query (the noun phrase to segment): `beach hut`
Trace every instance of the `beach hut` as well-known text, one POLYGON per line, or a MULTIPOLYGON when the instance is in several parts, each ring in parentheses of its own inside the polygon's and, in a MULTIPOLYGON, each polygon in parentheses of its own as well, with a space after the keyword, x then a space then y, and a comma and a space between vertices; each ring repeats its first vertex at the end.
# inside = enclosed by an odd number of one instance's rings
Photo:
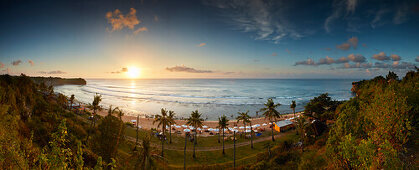
POLYGON ((292 127, 293 126, 293 122, 292 122, 289 120, 283 120, 281 121, 275 122, 274 125, 274 129, 279 132, 284 131, 292 127))

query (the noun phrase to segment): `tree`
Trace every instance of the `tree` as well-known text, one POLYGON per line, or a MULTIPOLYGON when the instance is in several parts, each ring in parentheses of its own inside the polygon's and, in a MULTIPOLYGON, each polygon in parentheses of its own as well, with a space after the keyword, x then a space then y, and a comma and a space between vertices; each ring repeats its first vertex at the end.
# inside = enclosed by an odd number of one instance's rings
POLYGON ((73 106, 73 103, 75 98, 74 94, 72 94, 69 100, 70 100, 70 105, 69 109, 72 110, 73 106))
POLYGON ((171 133, 172 125, 175 124, 175 119, 174 121, 175 113, 175 112, 171 110, 170 109, 168 117, 169 125, 169 130, 170 128, 169 132, 170 140, 169 138, 169 143, 172 143, 172 138, 171 133))
POLYGON ((101 102, 102 98, 102 96, 96 93, 94 97, 94 99, 91 105, 90 103, 88 107, 93 110, 93 115, 91 121, 90 130, 89 128, 87 139, 85 140, 89 140, 90 135, 91 131, 91 129, 95 127, 95 116, 97 111, 100 110, 101 110, 101 108, 99 104, 101 102))
POLYGON ((246 123, 249 123, 250 121, 250 116, 248 114, 249 111, 246 112, 238 112, 239 116, 235 119, 237 119, 237 123, 239 123, 241 121, 243 122, 244 128, 244 133, 246 138, 246 123))
POLYGON ((295 119, 295 111, 296 105, 296 101, 293 100, 290 106, 290 107, 293 111, 294 117, 295 119))
POLYGON ((218 123, 220 128, 222 129, 222 134, 223 140, 222 138, 223 149, 222 154, 225 155, 224 140, 225 142, 224 137, 224 129, 226 129, 229 124, 228 125, 228 121, 229 121, 225 115, 223 115, 223 117, 222 115, 220 119, 219 117, 219 123, 218 123))
POLYGON ((390 70, 387 76, 386 77, 387 82, 388 81, 393 80, 398 80, 398 78, 397 74, 391 71, 390 70))
POLYGON ((307 119, 302 116, 300 117, 294 120, 296 120, 297 129, 300 135, 300 139, 302 144, 301 146, 301 150, 303 153, 304 149, 305 134, 305 130, 308 124, 307 124, 306 120, 307 119))
POLYGON ((142 141, 138 152, 135 152, 135 155, 137 160, 135 165, 135 169, 149 170, 150 169, 156 169, 156 161, 163 161, 164 159, 158 153, 158 152, 151 147, 151 140, 149 135, 146 135, 142 141))
POLYGON ((197 110, 192 112, 190 116, 187 120, 187 124, 194 127, 195 128, 194 139, 194 145, 193 154, 193 158, 196 158, 195 150, 197 142, 197 136, 196 129, 198 128, 202 128, 203 122, 204 121, 203 118, 200 117, 202 116, 197 110))
MULTIPOLYGON (((115 108, 115 112, 116 112, 119 119, 121 123, 119 127, 119 131, 118 133, 116 146, 117 145, 118 147, 121 139, 121 134, 123 137, 122 133, 124 128, 124 124, 122 118, 122 117, 124 114, 124 112, 122 110, 117 107, 115 108)), ((117 149, 116 147, 114 151, 115 153, 116 155, 117 149)))
MULTIPOLYGON (((93 137, 93 142, 94 144, 93 149, 102 156, 103 160, 106 162, 110 162, 111 158, 115 158, 117 154, 115 151, 119 146, 117 139, 120 129, 115 127, 120 127, 124 124, 121 120, 114 116, 110 114, 109 114, 103 118, 98 125, 98 133, 94 136, 93 137)), ((123 128, 126 126, 122 126, 123 128)))
POLYGON ((167 110, 162 108, 161 111, 161 115, 155 115, 155 118, 153 122, 154 125, 157 121, 158 123, 157 128, 162 127, 162 135, 161 139, 162 145, 162 149, 161 156, 164 157, 164 145, 165 135, 166 127, 170 122, 170 121, 167 114, 168 113, 167 110))
POLYGON ((273 130, 274 126, 274 121, 275 121, 280 118, 280 114, 276 109, 276 107, 280 106, 282 104, 275 104, 271 98, 269 99, 268 99, 267 103, 264 104, 265 107, 259 110, 264 113, 263 114, 266 120, 267 118, 271 123, 271 129, 272 137, 272 141, 275 141, 274 136, 273 130))

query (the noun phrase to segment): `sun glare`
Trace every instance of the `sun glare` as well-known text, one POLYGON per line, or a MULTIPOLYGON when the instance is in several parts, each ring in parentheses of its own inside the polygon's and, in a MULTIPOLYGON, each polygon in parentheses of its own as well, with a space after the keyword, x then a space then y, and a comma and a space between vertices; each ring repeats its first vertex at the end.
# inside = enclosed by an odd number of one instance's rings
POLYGON ((140 74, 140 69, 136 67, 128 67, 127 74, 127 76, 130 78, 134 78, 132 79, 136 78, 139 78, 140 74))

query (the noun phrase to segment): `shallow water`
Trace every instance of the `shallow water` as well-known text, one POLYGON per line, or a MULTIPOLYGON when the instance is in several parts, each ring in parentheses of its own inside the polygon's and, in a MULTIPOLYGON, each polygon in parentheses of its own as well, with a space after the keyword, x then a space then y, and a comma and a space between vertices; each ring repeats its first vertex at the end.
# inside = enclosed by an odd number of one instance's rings
POLYGON ((143 114, 153 115, 160 112, 160 108, 166 108, 175 111, 179 118, 188 116, 192 110, 198 109, 204 116, 210 120, 214 120, 221 115, 235 116, 237 112, 249 110, 250 115, 254 116, 268 98, 273 98, 275 102, 283 104, 278 108, 281 113, 286 113, 291 112, 289 105, 293 99, 297 101, 297 111, 303 110, 303 106, 312 98, 326 92, 335 100, 346 100, 353 96, 350 91, 352 86, 351 83, 358 80, 324 79, 315 79, 311 80, 305 79, 158 79, 136 80, 94 79, 88 79, 86 86, 70 85, 59 86, 55 87, 55 92, 60 92, 68 96, 74 94, 77 100, 86 103, 90 103, 93 99, 94 94, 98 93, 102 95, 103 99, 101 105, 106 108, 110 105, 117 106, 121 108, 130 115, 143 114))

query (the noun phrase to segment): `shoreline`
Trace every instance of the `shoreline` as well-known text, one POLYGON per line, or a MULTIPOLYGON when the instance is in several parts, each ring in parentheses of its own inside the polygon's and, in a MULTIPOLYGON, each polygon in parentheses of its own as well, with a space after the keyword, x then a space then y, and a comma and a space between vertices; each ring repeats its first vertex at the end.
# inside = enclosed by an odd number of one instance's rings
MULTIPOLYGON (((153 125, 154 118, 145 118, 140 116, 139 120, 139 124, 141 127, 141 129, 149 130, 152 128, 156 128, 158 131, 157 125, 153 125)), ((257 118, 251 118, 252 125, 260 124, 262 128, 269 128, 269 120, 268 120, 263 117, 259 117, 257 118), (263 126, 261 125, 265 123, 268 125, 263 126)), ((214 120, 204 120, 203 122, 203 126, 208 126, 208 128, 216 128, 218 125, 218 121, 214 120)), ((234 127, 244 126, 242 122, 237 123, 237 121, 235 118, 231 120, 229 120, 229 127, 233 128, 234 127)), ((122 118, 123 122, 130 122, 131 124, 131 120, 136 120, 137 118, 136 116, 128 115, 123 115, 122 118)), ((293 113, 288 113, 286 114, 281 114, 281 116, 277 121, 288 119, 294 117, 293 113)), ((99 111, 98 110, 97 114, 104 117, 104 116, 108 115, 108 110, 110 109, 103 109, 99 111)), ((186 124, 186 120, 175 119, 176 125, 180 126, 186 124)), ((295 115, 298 116, 302 114, 304 112, 296 112, 295 115)), ((86 108, 86 109, 90 111, 90 109, 86 108)), ((247 123, 246 126, 250 126, 247 123)), ((185 129, 181 127, 181 130, 185 129)))

